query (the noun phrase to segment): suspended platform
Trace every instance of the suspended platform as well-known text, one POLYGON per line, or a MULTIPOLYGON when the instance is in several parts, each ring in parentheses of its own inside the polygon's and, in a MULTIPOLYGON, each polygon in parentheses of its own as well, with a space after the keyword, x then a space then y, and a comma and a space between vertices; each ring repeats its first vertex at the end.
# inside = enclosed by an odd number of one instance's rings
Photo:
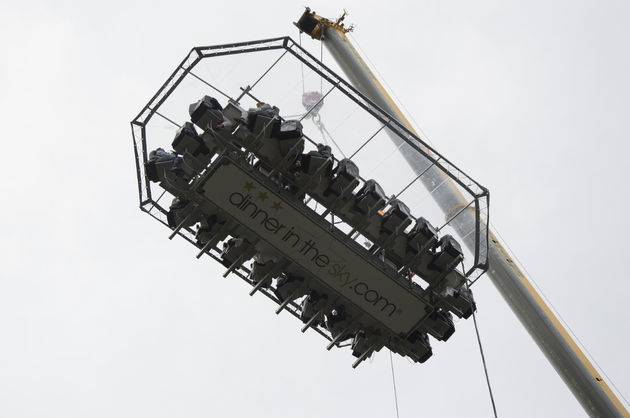
POLYGON ((170 239, 178 236, 193 244, 197 258, 208 256, 225 266, 224 276, 235 275, 250 285, 250 294, 262 293, 278 305, 276 314, 285 310, 300 320, 302 333, 311 328, 328 340, 327 348, 349 346, 356 359, 353 368, 383 347, 422 363, 433 354, 429 337, 445 342, 455 332, 452 317, 468 318, 476 308, 470 286, 487 268, 488 191, 389 116, 287 36, 275 39, 193 49, 132 123, 141 209, 171 229, 170 239), (442 186, 438 184, 428 191, 421 182, 423 174, 437 169, 456 184, 468 203, 444 218, 428 197, 442 186), (475 224, 463 238, 473 237, 477 245, 473 252, 461 247, 452 226, 463 212, 474 213, 475 224), (388 138, 393 132, 426 167, 419 175, 399 162, 398 146, 388 138), (306 83, 318 87, 320 92, 306 91, 306 83), (171 145, 173 153, 159 148, 171 145))

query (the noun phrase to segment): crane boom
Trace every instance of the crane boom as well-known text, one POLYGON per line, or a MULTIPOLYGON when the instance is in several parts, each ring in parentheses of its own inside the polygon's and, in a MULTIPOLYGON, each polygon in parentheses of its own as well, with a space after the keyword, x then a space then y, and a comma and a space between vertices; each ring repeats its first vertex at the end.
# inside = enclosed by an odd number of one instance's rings
MULTIPOLYGON (((589 415, 595 417, 630 417, 629 413, 535 289, 493 233, 489 231, 490 240, 488 249, 489 277, 539 347, 589 415)), ((355 87, 418 137, 414 129, 346 36, 347 28, 341 23, 346 13, 336 20, 330 20, 317 15, 307 8, 297 24, 298 28, 315 39, 321 41, 355 87)), ((439 170, 429 167, 429 162, 417 153, 405 153, 405 146, 410 147, 395 135, 390 135, 413 170, 418 174, 424 173, 421 179, 425 185, 445 184, 431 194, 447 216, 467 205, 466 201, 450 179, 439 170)), ((465 236, 475 222, 472 211, 464 211, 453 226, 469 247, 474 248, 475 242, 471 235, 465 236)))

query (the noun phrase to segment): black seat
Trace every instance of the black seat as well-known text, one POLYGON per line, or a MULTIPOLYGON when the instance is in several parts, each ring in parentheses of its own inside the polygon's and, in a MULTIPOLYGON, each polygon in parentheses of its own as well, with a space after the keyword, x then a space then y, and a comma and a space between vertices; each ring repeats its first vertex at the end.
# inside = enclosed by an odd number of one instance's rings
POLYGON ((469 318, 476 309, 476 305, 473 296, 472 291, 464 285, 458 290, 448 287, 440 294, 441 298, 438 305, 453 312, 457 315, 463 318, 469 318))
POLYGON ((407 338, 408 344, 408 353, 414 361, 422 363, 429 359, 432 355, 432 351, 428 336, 426 334, 416 330, 407 338))
POLYGON ((441 341, 447 341, 455 331, 455 329, 452 318, 452 315, 448 312, 438 308, 429 313, 428 317, 423 321, 423 325, 433 337, 441 341))
POLYGON ((204 155, 209 153, 208 149, 201 138, 197 133, 192 122, 185 122, 183 126, 178 130, 172 143, 173 149, 182 155, 187 153, 195 157, 203 154, 204 155))
POLYGON ((389 202, 390 208, 383 216, 380 229, 380 234, 392 234, 396 232, 399 232, 411 223, 411 218, 410 209, 401 201, 397 199, 394 199, 389 202))
POLYGON ((198 245, 202 246, 209 241, 217 232, 223 224, 225 226, 225 220, 220 220, 216 214, 210 214, 212 215, 202 217, 200 224, 196 232, 195 237, 197 240, 198 245))
POLYGON ((281 140, 286 139, 294 139, 302 137, 302 133, 303 127, 300 121, 296 120, 287 120, 282 122, 279 128, 278 132, 276 132, 274 136, 281 140))
POLYGON ((223 122, 223 109, 215 98, 208 96, 204 96, 201 100, 189 106, 189 112, 192 122, 197 126, 203 130, 207 129, 223 122))
MULTIPOLYGON (((151 160, 144 163, 144 169, 146 177, 152 182, 159 182, 160 180, 158 173, 158 170, 156 166, 156 162, 155 160, 151 160)), ((171 163, 169 166, 172 165, 171 163)))
POLYGON ((355 163, 349 159, 342 159, 333 171, 331 180, 327 188, 322 195, 326 196, 333 195, 339 197, 343 197, 352 191, 358 183, 359 169, 355 163))
POLYGON ((290 138, 278 140, 278 146, 280 153, 284 159, 290 162, 294 161, 298 155, 302 153, 304 149, 304 141, 301 137, 299 138, 290 138))
POLYGON ((407 251, 415 255, 419 254, 423 248, 427 249, 431 247, 433 242, 437 241, 437 231, 429 221, 422 217, 418 218, 414 227, 410 232, 408 236, 407 247, 407 251))
POLYGON ((273 134, 279 131, 280 122, 277 118, 271 117, 264 114, 251 114, 248 118, 248 128, 252 134, 254 139, 265 139, 273 137, 271 136, 278 138, 273 134))
POLYGON ((374 180, 372 179, 366 181, 356 194, 353 208, 360 213, 368 215, 374 211, 382 208, 387 198, 381 186, 374 180))
POLYGON ((280 130, 280 122, 278 118, 279 114, 279 109, 274 106, 265 105, 259 108, 251 109, 247 112, 247 127, 253 132, 255 131, 255 127, 257 123, 257 119, 260 115, 268 119, 268 120, 275 119, 274 133, 280 130))
MULTIPOLYGON (((190 215, 195 208, 190 204, 188 200, 179 197, 175 197, 172 202, 169 208, 167 215, 167 222, 170 228, 175 228, 190 215)), ((194 225, 198 220, 192 215, 182 227, 190 227, 194 225)))
POLYGON ((175 155, 171 153, 167 153, 161 148, 157 148, 149 153, 148 161, 144 163, 145 176, 152 182, 159 182, 163 180, 166 175, 173 167, 175 155), (158 156, 158 151, 164 151, 166 155, 158 156))
POLYGON ((429 265, 429 268, 443 272, 447 272, 453 269, 463 258, 462 250, 460 244, 450 235, 444 235, 439 241, 437 246, 439 249, 429 265))
POLYGON ((321 174, 328 177, 332 171, 332 161, 327 158, 323 157, 319 155, 308 153, 302 157, 302 171, 309 175, 313 175, 319 170, 321 166, 326 164, 328 166, 322 169, 321 174))
POLYGON ((467 318, 471 316, 476 309, 476 304, 474 300, 473 294, 471 289, 466 286, 464 286, 457 291, 456 290, 454 297, 459 300, 463 313, 463 318, 467 318))

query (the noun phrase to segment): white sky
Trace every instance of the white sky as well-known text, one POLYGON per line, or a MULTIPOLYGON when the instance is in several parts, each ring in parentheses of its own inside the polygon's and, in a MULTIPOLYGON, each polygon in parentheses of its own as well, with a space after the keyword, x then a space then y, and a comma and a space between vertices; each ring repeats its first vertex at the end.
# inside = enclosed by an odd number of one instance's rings
MULTIPOLYGON (((167 241, 168 231, 137 209, 137 187, 129 124, 191 47, 287 35, 298 38, 291 23, 301 15, 303 5, 290 2, 96 2, 58 2, 0 3, 0 121, 5 158, 0 166, 0 397, 0 417, 190 417, 395 416, 389 357, 385 349, 355 371, 348 350, 325 351, 325 341, 312 331, 301 335, 299 322, 286 313, 276 317, 272 304, 261 296, 250 298, 244 282, 220 278, 220 269, 210 259, 194 260, 194 249, 181 240, 167 241)), ((356 27, 354 38, 438 150, 491 191, 491 220, 517 257, 627 399, 630 394, 629 330, 627 257, 630 228, 627 211, 630 96, 630 4, 622 1, 446 2, 366 3, 353 1, 309 5, 320 14, 334 17, 346 6, 356 27)), ((583 416, 581 408, 486 277, 475 286, 479 322, 499 417, 583 416)), ((490 417, 491 411, 472 322, 461 320, 448 343, 433 342, 434 356, 424 365, 413 365, 398 356, 394 358, 401 416, 490 417)))

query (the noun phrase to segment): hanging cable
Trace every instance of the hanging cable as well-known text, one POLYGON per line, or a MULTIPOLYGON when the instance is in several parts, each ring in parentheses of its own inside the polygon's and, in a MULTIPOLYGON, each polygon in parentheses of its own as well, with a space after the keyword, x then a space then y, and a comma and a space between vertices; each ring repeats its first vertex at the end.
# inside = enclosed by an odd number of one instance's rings
POLYGON ((396 417, 399 418, 399 411, 397 398, 397 394, 395 378, 394 372, 392 352, 389 349, 390 361, 392 376, 393 385, 395 402, 396 412, 396 417))
MULTIPOLYGON (((320 61, 322 64, 323 66, 323 36, 322 34, 322 38, 320 41, 320 61)), ((323 93, 323 76, 320 75, 320 93, 323 93)))
POLYGON ((325 144, 327 145, 326 135, 342 155, 345 159, 346 158, 346 154, 342 151, 340 147, 334 139, 321 120, 321 118, 316 119, 315 121, 315 117, 310 118, 320 131, 325 144))
POLYGON ((328 145, 328 142, 325 134, 324 132, 320 127, 320 132, 322 136, 322 140, 324 145, 328 145))
MULTIPOLYGON (((301 62, 301 78, 303 90, 303 94, 305 93, 305 89, 304 72, 304 65, 303 61, 299 61, 301 62)), ((302 31, 299 31, 299 38, 300 54, 302 50, 302 48, 301 50, 302 44, 302 31)))
POLYGON ((482 360, 483 365, 486 379, 493 410, 495 418, 498 418, 497 413, 493 395, 490 382, 486 364, 485 357, 483 351, 482 345, 478 328, 474 307, 473 308, 473 319, 478 343, 482 360))
POLYGON ((345 154, 337 143, 332 136, 328 131, 322 123, 322 128, 323 132, 325 132, 331 141, 336 147, 342 155, 344 159, 346 156, 345 154))

